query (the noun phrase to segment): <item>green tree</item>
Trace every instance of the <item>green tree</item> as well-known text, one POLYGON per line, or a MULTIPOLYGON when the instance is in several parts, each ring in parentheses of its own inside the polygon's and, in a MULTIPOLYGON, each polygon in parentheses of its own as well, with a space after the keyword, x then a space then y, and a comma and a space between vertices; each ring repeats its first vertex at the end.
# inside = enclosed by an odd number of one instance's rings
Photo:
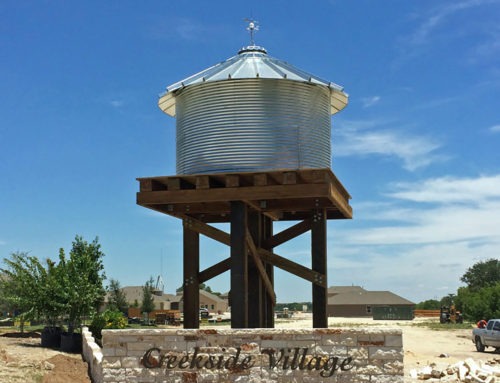
POLYGON ((139 303, 137 299, 135 299, 133 304, 132 307, 137 308, 139 307, 139 303))
POLYGON ((491 258, 483 262, 478 262, 468 269, 461 278, 461 281, 467 284, 467 285, 472 292, 478 291, 481 288, 489 286, 493 286, 500 282, 500 260, 495 259, 491 258))
POLYGON ((443 297, 440 301, 440 306, 446 306, 450 307, 451 305, 455 304, 455 298, 456 298, 455 294, 448 294, 448 295, 443 297))
MULTIPOLYGON (((200 285, 199 283, 199 289, 202 290, 206 291, 215 295, 220 296, 221 294, 220 292, 216 292, 211 290, 210 286, 206 285, 205 283, 201 283, 200 285)), ((181 286, 175 290, 177 291, 175 292, 182 292, 183 290, 183 286, 181 286)))
POLYGON ((127 302, 126 297, 124 293, 121 288, 119 280, 111 279, 107 289, 109 294, 108 297, 108 310, 117 310, 123 313, 127 312, 129 306, 127 302))
POLYGON ((81 236, 76 236, 72 244, 72 248, 67 259, 64 250, 60 249, 59 260, 59 264, 63 271, 63 300, 68 323, 68 331, 71 335, 75 328, 81 324, 84 316, 89 316, 96 312, 98 307, 102 304, 105 293, 103 283, 105 276, 102 260, 105 254, 101 251, 97 236, 92 243, 85 242, 81 236))
POLYGON ((60 267, 49 259, 46 260, 46 266, 41 263, 37 257, 30 256, 26 253, 19 252, 11 254, 11 259, 4 259, 4 263, 8 266, 3 271, 5 275, 0 281, 0 290, 4 301, 9 310, 22 312, 21 317, 21 331, 24 331, 24 319, 28 317, 42 319, 47 326, 52 327, 56 326, 62 313, 64 306, 61 301, 61 286, 62 276, 60 267))
POLYGON ((500 317, 500 282, 499 282, 493 286, 487 286, 474 291, 468 287, 462 287, 458 289, 456 300, 457 302, 457 307, 464 315, 465 319, 473 321, 477 321, 481 319, 486 319, 486 320, 500 317))
POLYGON ((146 282, 146 283, 144 287, 143 288, 143 295, 141 309, 142 312, 151 313, 155 308, 154 299, 153 301, 154 281, 152 277, 146 282))
MULTIPOLYGON (((28 256, 27 252, 16 252, 11 254, 10 259, 4 258, 5 269, 0 269, 4 275, 0 282, 0 292, 2 300, 9 311, 28 312, 33 313, 35 310, 36 298, 38 289, 37 280, 35 276, 35 271, 39 262, 36 258, 28 256)), ((21 318, 21 332, 24 332, 24 314, 21 318)))
POLYGON ((417 304, 415 308, 417 310, 439 310, 441 306, 441 305, 440 301, 432 299, 424 301, 423 301, 417 304))

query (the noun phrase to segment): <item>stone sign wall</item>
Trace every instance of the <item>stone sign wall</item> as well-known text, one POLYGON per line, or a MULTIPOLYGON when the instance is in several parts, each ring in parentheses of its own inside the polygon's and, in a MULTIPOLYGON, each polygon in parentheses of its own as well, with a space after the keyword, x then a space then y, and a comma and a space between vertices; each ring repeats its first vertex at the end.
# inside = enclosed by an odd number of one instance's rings
POLYGON ((352 329, 341 328, 337 329, 219 329, 193 330, 186 329, 136 330, 103 330, 103 350, 102 373, 104 382, 295 382, 403 382, 403 354, 401 330, 382 328, 352 329))

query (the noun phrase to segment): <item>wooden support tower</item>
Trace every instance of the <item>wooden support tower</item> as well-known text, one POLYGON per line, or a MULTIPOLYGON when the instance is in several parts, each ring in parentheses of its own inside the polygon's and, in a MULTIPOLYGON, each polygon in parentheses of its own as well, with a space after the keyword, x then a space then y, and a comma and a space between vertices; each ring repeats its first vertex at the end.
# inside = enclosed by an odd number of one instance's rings
POLYGON ((168 177, 139 178, 140 190, 137 194, 137 204, 182 219, 184 238, 184 328, 199 328, 199 285, 229 270, 231 274, 231 327, 236 328, 274 328, 274 307, 276 303, 274 288, 274 267, 278 267, 312 283, 313 328, 327 328, 327 219, 352 219, 352 211, 349 201, 351 197, 330 169, 301 169, 293 171, 288 170, 260 172, 223 173, 196 175, 179 175, 168 177), (302 234, 311 230, 311 269, 275 253, 274 248, 302 234), (199 233, 230 247, 230 257, 204 270, 199 270, 199 233), (273 235, 273 221, 298 221, 300 222, 279 233, 273 235), (210 225, 216 222, 230 222, 230 234, 210 225))

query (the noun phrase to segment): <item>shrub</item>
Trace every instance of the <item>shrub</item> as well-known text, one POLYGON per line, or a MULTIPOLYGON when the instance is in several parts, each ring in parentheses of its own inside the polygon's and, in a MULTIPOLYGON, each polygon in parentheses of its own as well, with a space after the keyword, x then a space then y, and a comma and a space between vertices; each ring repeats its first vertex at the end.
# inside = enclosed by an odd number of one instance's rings
POLYGON ((95 339, 99 341, 99 344, 102 337, 102 333, 101 333, 103 329, 122 329, 127 327, 127 320, 121 312, 116 310, 109 310, 109 309, 103 312, 95 314, 89 327, 89 329, 92 333, 95 339))

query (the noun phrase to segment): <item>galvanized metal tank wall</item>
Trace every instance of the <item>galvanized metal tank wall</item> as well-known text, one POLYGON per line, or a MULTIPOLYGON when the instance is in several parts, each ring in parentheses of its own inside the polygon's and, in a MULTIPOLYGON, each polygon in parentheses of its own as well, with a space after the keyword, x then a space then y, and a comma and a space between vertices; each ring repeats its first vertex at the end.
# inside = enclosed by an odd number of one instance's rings
POLYGON ((323 86, 290 80, 254 78, 250 79, 229 80, 201 83, 188 86, 176 92, 176 124, 177 174, 186 174, 308 168, 329 168, 331 164, 331 110, 329 89, 323 86))

